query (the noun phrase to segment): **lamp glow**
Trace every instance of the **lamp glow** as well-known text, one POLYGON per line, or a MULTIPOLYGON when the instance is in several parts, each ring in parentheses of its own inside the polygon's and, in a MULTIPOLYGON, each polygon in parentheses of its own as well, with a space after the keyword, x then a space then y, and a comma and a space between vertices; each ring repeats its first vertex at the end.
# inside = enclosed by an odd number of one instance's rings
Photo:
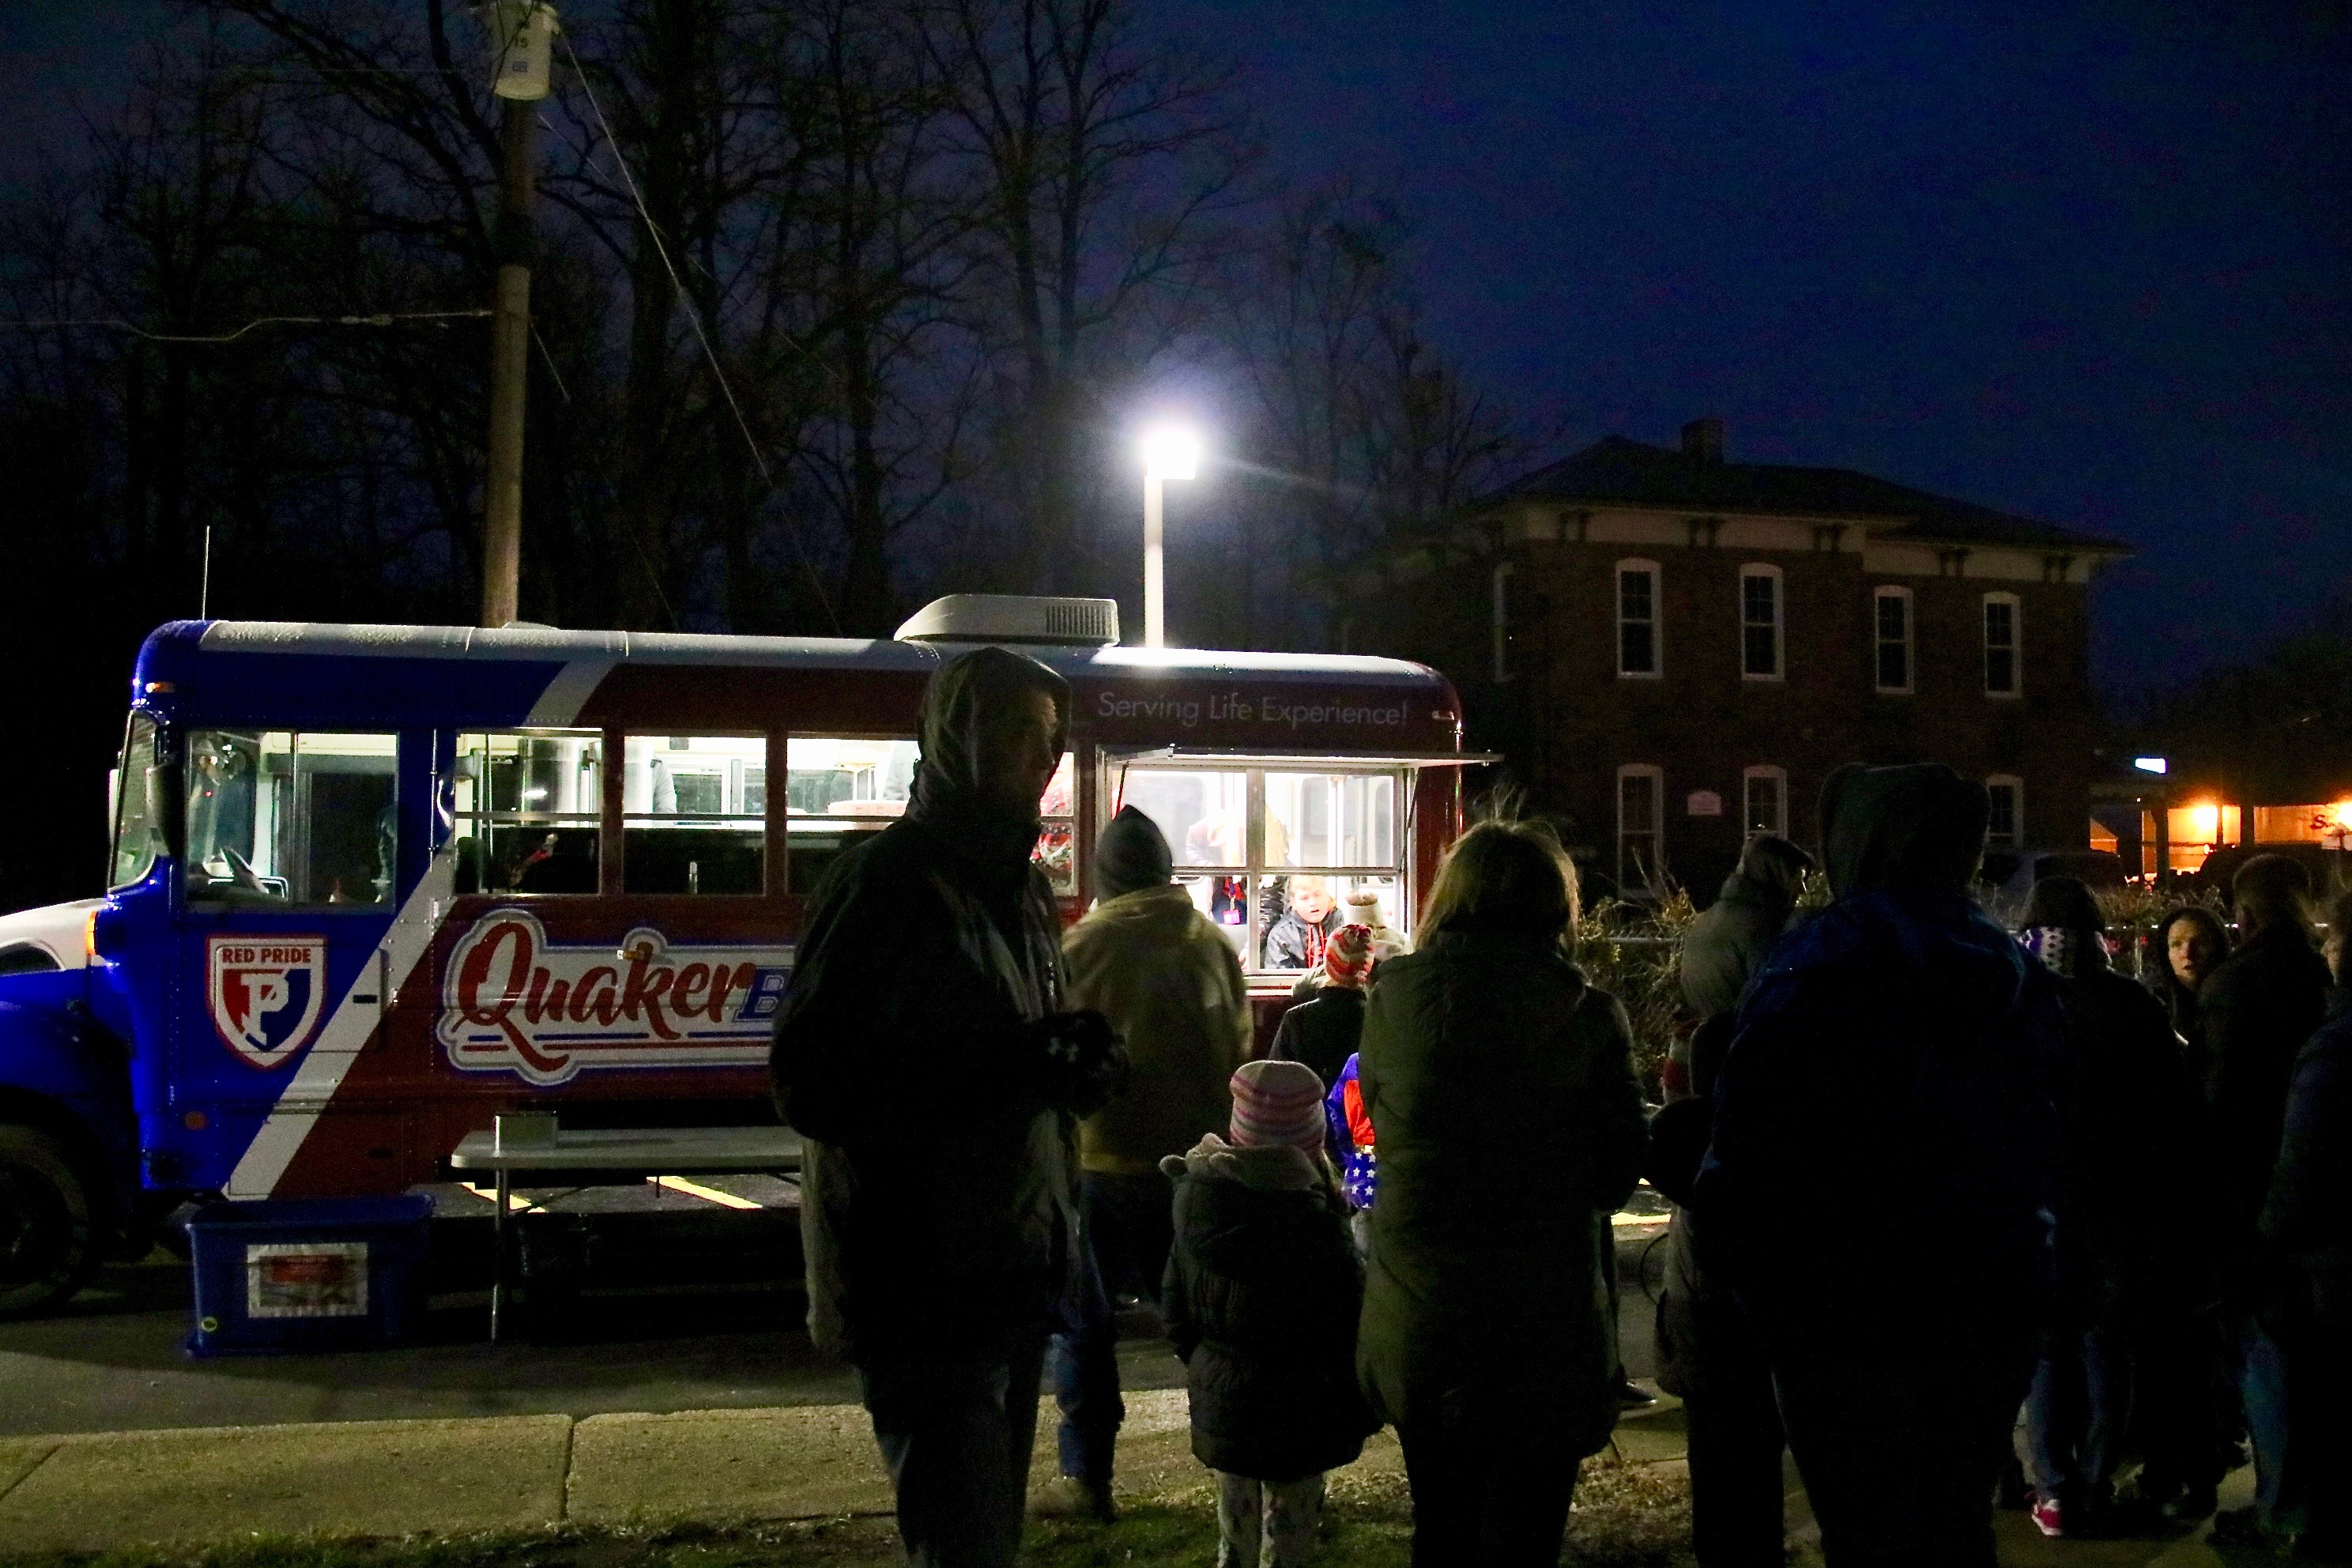
POLYGON ((1146 431, 1140 443, 1147 479, 1192 480, 1195 479, 1201 452, 1201 441, 1195 431, 1178 426, 1160 426, 1146 431))
POLYGON ((2157 775, 2168 774, 2168 759, 2162 756, 2139 756, 2133 759, 2132 765, 2137 770, 2157 775))
POLYGON ((2220 820, 2220 807, 2212 804, 2200 804, 2190 807, 2190 818, 2193 830, 2199 839, 2210 843, 2218 841, 2220 820))

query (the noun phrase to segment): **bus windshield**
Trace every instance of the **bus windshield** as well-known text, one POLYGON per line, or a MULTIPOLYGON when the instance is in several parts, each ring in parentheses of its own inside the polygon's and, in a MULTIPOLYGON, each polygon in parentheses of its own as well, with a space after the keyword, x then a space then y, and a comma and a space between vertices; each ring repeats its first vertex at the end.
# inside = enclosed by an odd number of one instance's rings
POLYGON ((109 889, 130 887, 144 879, 165 847, 162 787, 156 762, 156 724, 147 714, 131 715, 117 776, 116 820, 109 889))

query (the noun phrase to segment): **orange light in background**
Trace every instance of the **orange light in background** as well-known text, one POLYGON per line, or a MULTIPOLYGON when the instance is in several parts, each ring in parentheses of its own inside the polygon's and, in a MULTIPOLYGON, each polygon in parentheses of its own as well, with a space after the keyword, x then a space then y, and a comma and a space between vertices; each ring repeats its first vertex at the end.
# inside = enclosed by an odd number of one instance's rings
POLYGON ((2352 798, 2336 802, 2332 808, 2332 817, 2335 829, 2338 831, 2352 831, 2352 798))
POLYGON ((2193 805, 2189 813, 2195 838, 2210 843, 2218 841, 2220 821, 2220 807, 2215 804, 2205 803, 2193 805))

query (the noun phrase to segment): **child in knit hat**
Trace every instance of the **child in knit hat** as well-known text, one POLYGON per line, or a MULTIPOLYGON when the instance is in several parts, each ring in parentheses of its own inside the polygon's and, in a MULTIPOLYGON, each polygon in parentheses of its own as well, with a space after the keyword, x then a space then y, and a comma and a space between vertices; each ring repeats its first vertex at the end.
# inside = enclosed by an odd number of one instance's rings
POLYGON ((1354 1461, 1375 1424, 1359 1391, 1353 1362, 1364 1278, 1347 1230, 1347 1209, 1325 1152, 1324 1085, 1311 1069, 1293 1060, 1246 1062, 1231 1079, 1233 1109, 1228 1139, 1209 1135, 1185 1155, 1162 1162, 1175 1184, 1174 1239, 1162 1295, 1170 1338, 1186 1364, 1193 1451, 1216 1475, 1220 1531, 1219 1568, 1295 1568, 1313 1540, 1327 1471, 1354 1461))

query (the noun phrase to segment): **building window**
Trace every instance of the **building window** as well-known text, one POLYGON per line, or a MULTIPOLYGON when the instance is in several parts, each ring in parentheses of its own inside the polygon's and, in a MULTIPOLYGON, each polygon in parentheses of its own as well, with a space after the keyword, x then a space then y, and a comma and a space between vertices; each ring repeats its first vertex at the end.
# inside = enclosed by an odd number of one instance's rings
POLYGON ((1749 680, 1778 680, 1783 677, 1783 637, 1782 581, 1780 568, 1766 565, 1743 566, 1740 578, 1743 679, 1749 680))
POLYGON ((1913 689, 1913 602, 1911 589, 1885 584, 1874 590, 1875 670, 1875 687, 1880 693, 1908 694, 1913 689))
POLYGON ((1990 804, 1987 836, 1988 844, 1994 847, 2015 847, 2023 842, 2022 782, 2019 778, 2010 775, 1994 775, 1986 780, 1990 804))
POLYGON ((1621 678, 1654 678, 1660 675, 1662 665, 1658 617, 1660 567, 1654 562, 1626 561, 1618 563, 1616 570, 1618 621, 1618 670, 1621 678))
POLYGON ((1762 834, 1787 837, 1787 776, 1785 769, 1769 765, 1753 765, 1743 770, 1743 825, 1745 837, 1753 837, 1762 834))
POLYGON ((2014 594, 1998 593, 1986 595, 1983 605, 1984 658, 1984 690, 1990 696, 2018 696, 2020 689, 2020 601, 2014 594))
POLYGON ((1634 896, 1663 889, 1663 773, 1659 767, 1644 764, 1628 764, 1618 769, 1618 882, 1624 896, 1634 896))

